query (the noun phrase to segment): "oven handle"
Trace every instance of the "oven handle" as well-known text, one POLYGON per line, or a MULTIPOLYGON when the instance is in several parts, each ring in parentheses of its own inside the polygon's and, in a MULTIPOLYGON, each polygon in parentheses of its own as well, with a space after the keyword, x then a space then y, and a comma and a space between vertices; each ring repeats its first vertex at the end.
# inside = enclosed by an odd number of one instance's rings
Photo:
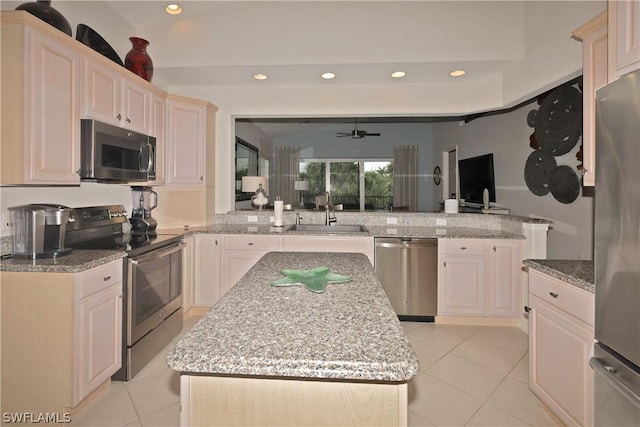
POLYGON ((187 245, 182 241, 171 245, 166 248, 161 249, 152 251, 148 254, 144 255, 134 258, 130 258, 129 261, 132 264, 139 264, 172 254, 181 250, 187 245))

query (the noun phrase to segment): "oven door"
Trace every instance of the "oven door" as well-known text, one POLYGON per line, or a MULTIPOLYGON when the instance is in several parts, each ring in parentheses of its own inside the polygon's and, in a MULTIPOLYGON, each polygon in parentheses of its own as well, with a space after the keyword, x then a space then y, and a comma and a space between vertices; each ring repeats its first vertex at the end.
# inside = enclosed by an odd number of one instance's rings
POLYGON ((132 258, 128 259, 127 311, 127 345, 131 346, 161 323, 182 305, 182 251, 185 245, 182 241, 132 258))

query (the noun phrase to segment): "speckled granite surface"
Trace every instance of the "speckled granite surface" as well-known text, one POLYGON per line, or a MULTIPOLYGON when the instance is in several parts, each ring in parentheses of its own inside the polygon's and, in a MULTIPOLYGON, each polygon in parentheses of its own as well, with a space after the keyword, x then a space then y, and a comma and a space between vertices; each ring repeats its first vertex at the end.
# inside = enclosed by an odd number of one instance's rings
POLYGON ((174 369, 183 372, 221 375, 283 377, 392 382, 407 382, 419 372, 418 360, 366 256, 358 254, 303 253, 273 252, 267 254, 188 332, 171 348, 167 356, 167 364, 174 369), (326 265, 335 273, 353 276, 352 282, 329 285, 324 293, 313 293, 302 287, 272 287, 269 283, 282 277, 281 268, 308 269, 326 265))
POLYGON ((594 266, 593 261, 563 260, 540 260, 534 259, 524 261, 524 265, 532 269, 540 271, 553 277, 568 283, 592 293, 595 293, 594 274, 594 266))
POLYGON ((27 259, 17 259, 9 258, 0 260, 0 271, 15 272, 42 272, 65 273, 78 273, 124 257, 126 255, 124 251, 104 250, 73 250, 70 254, 60 257, 55 258, 31 260, 27 259))

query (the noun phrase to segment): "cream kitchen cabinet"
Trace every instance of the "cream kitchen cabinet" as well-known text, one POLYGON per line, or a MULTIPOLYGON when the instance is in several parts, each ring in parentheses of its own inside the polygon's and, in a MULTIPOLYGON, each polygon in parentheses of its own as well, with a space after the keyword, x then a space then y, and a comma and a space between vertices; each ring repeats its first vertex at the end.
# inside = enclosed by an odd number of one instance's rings
POLYGON ((103 57, 95 59, 87 57, 85 64, 85 80, 83 102, 83 116, 135 131, 146 134, 150 133, 151 127, 151 93, 149 89, 139 77, 114 64, 105 65, 103 57))
POLYGON ((197 306, 210 306, 215 304, 221 297, 221 254, 222 238, 220 235, 208 234, 195 234, 195 273, 194 277, 195 283, 195 295, 194 304, 197 306))
POLYGON ((608 50, 609 54, 608 69, 608 77, 610 82, 634 70, 640 69, 640 0, 608 0, 608 50))
POLYGON ((522 241, 509 239, 438 239, 438 315, 445 315, 518 317, 521 286, 519 269, 522 259, 522 241))
POLYGON ((214 149, 213 145, 209 146, 208 135, 212 130, 207 128, 214 125, 207 120, 207 113, 208 103, 200 101, 169 95, 167 102, 167 127, 168 169, 167 184, 205 184, 205 178, 206 156, 208 151, 214 149))
POLYGON ((43 273, 1 272, 2 288, 2 411, 15 412, 62 412, 75 407, 92 392, 110 379, 111 375, 121 367, 122 333, 122 261, 118 260, 81 273, 43 273))
POLYGON ((195 299, 195 250, 195 237, 192 235, 182 237, 185 243, 185 246, 183 252, 182 283, 182 290, 183 302, 182 306, 184 313, 187 313, 190 308, 194 305, 195 299))
POLYGON ((481 315, 485 314, 486 275, 485 244, 484 240, 450 239, 439 239, 438 246, 438 315, 481 315))
POLYGON ((68 44, 68 36, 26 12, 2 12, 0 30, 1 78, 1 128, 2 150, 0 184, 36 184, 40 185, 61 184, 79 184, 80 152, 80 118, 82 78, 82 52, 68 44))
POLYGON ((282 251, 282 235, 224 235, 223 240, 221 278, 221 297, 237 283, 240 278, 246 274, 257 261, 265 254, 272 251, 282 251))
POLYGON ((607 12, 605 11, 592 19, 573 32, 573 36, 577 39, 582 41, 583 63, 583 134, 582 138, 583 148, 583 186, 595 186, 595 151, 596 147, 595 134, 595 91, 608 83, 608 41, 607 12))
POLYGON ((373 266, 374 263, 374 241, 373 237, 346 236, 334 236, 285 235, 283 250, 294 252, 316 252, 361 253, 366 255, 373 266))
POLYGON ((529 268, 529 388, 567 425, 593 425, 593 372, 588 363, 594 340, 594 296, 590 293, 550 276, 529 268))

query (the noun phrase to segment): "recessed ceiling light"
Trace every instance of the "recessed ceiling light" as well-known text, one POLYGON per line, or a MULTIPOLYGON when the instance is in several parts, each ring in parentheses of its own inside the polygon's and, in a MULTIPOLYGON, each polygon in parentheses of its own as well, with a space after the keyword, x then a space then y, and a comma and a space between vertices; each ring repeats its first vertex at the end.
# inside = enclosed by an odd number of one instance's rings
POLYGON ((258 73, 253 75, 253 78, 257 80, 264 80, 268 79, 268 76, 266 74, 258 73))
POLYGON ((398 71, 391 73, 390 77, 391 76, 393 78, 401 78, 406 76, 406 72, 402 71, 398 71))
POLYGON ((320 76, 324 79, 328 79, 327 80, 335 78, 337 76, 333 73, 331 72, 328 72, 324 73, 320 76))
POLYGON ((449 75, 452 77, 458 77, 462 76, 466 74, 466 70, 454 70, 449 73, 449 75))
POLYGON ((182 7, 177 4, 168 4, 165 9, 166 13, 173 15, 177 15, 181 14, 183 10, 182 7))

